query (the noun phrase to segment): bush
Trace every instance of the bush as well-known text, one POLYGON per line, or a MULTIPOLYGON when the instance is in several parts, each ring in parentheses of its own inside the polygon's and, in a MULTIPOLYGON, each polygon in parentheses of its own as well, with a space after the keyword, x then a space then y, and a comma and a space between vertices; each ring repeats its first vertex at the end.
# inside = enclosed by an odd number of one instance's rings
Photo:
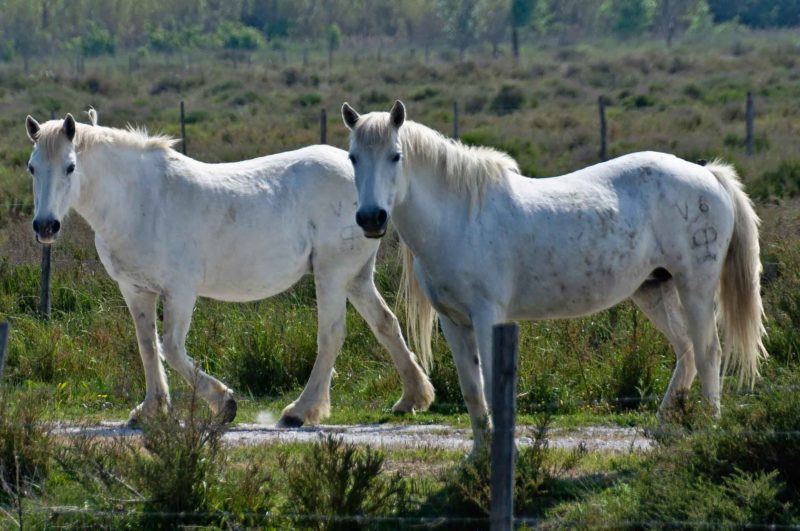
MULTIPOLYGON (((287 463, 286 478, 288 491, 287 516, 298 515, 319 515, 310 520, 302 520, 298 522, 313 528, 329 530, 378 529, 375 523, 362 522, 358 517, 383 516, 407 512, 409 490, 398 473, 387 477, 382 475, 384 460, 383 454, 370 448, 359 449, 354 445, 343 443, 342 439, 329 436, 323 441, 315 444, 299 460, 292 460, 287 463)), ((397 527, 387 524, 386 529, 397 527)))
POLYGON ((525 102, 525 96, 521 88, 513 85, 503 85, 492 100, 490 107, 492 112, 498 115, 503 115, 511 113, 522 108, 525 102))
POLYGON ((47 475, 50 463, 50 449, 52 442, 50 433, 42 426, 41 421, 44 408, 43 397, 37 393, 29 393, 18 398, 13 405, 4 395, 0 400, 0 503, 7 504, 18 496, 29 496, 40 487, 40 483, 47 475))
MULTIPOLYGON (((587 453, 585 446, 581 445, 564 458, 558 458, 550 449, 547 435, 550 428, 551 419, 549 415, 543 415, 538 419, 531 435, 531 445, 519 448, 514 479, 514 508, 517 515, 537 515, 554 502, 574 495, 569 488, 564 488, 563 481, 575 468, 587 453)), ((474 458, 459 465, 446 476, 444 488, 430 500, 424 510, 440 514, 450 514, 473 518, 487 517, 490 510, 490 497, 491 461, 487 445, 485 450, 474 458)))
POLYGON ((224 428, 214 417, 201 415, 196 396, 193 392, 188 411, 188 415, 184 423, 174 408, 167 414, 145 419, 143 423, 143 445, 148 454, 137 452, 132 456, 131 480, 136 482, 147 495, 144 507, 145 513, 153 513, 153 522, 160 525, 206 521, 212 506, 212 493, 218 482, 218 469, 221 463, 220 441, 224 428), (161 513, 175 515, 170 523, 161 513))
MULTIPOLYGON (((787 197, 792 198, 800 194, 800 160, 792 159, 781 161, 777 169, 766 171, 763 175, 761 179, 753 183, 748 189, 749 193, 759 199, 765 200, 771 197, 775 197, 782 198, 787 197)), ((742 150, 745 141, 734 135, 727 135, 724 143, 742 150)))

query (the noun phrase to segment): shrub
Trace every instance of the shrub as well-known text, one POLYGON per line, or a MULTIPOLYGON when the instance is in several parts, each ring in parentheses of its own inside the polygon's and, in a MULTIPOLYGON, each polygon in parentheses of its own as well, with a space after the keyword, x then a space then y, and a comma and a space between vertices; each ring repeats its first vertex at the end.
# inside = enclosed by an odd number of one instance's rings
MULTIPOLYGON (((563 487, 562 482, 567 476, 580 462, 587 453, 585 446, 581 445, 564 458, 558 459, 550 449, 547 435, 550 428, 551 419, 548 414, 539 417, 531 434, 532 444, 519 448, 514 481, 514 508, 517 515, 529 515, 539 513, 548 505, 557 500, 572 496, 570 490, 563 487)), ((474 458, 459 465, 447 476, 443 490, 429 504, 425 509, 431 511, 475 518, 488 516, 490 509, 490 496, 491 462, 488 447, 474 458)))
MULTIPOLYGON (((748 191, 755 197, 764 200, 772 196, 780 198, 788 197, 792 198, 800 194, 800 160, 792 159, 781 161, 778 167, 773 170, 766 171, 760 180, 756 181, 748 187, 748 191)), ((732 144, 738 148, 742 148, 745 142, 735 135, 726 135, 724 144, 728 145, 732 144)))
POLYGON ((525 96, 521 88, 513 85, 503 85, 493 98, 490 107, 493 112, 498 115, 503 115, 511 113, 522 108, 525 102, 525 96))
POLYGON ((295 101, 296 104, 301 107, 312 107, 320 104, 322 98, 320 94, 315 92, 307 92, 309 93, 304 93, 298 96, 295 101))
MULTIPOLYGON (((288 491, 287 515, 318 515, 314 519, 299 522, 313 528, 330 530, 377 529, 375 523, 367 523, 352 517, 385 516, 408 510, 408 487, 398 473, 387 477, 382 475, 384 460, 383 454, 370 448, 359 449, 354 445, 343 443, 342 439, 328 436, 325 440, 315 444, 301 458, 287 462, 286 478, 288 491)), ((387 523, 387 528, 395 528, 387 523)))
POLYGON ((0 502, 7 503, 17 496, 28 496, 39 489, 39 483, 47 476, 50 460, 51 434, 40 424, 44 408, 43 397, 37 393, 29 393, 19 397, 11 404, 5 395, 0 400, 0 502))
POLYGON ((134 451, 130 457, 131 462, 130 478, 146 495, 144 506, 145 513, 151 513, 152 517, 145 516, 145 525, 163 525, 170 526, 180 523, 203 523, 208 521, 214 489, 218 487, 221 460, 220 441, 224 428, 214 417, 201 414, 196 395, 192 393, 186 419, 181 419, 175 408, 168 413, 143 420, 143 446, 148 453, 134 451))

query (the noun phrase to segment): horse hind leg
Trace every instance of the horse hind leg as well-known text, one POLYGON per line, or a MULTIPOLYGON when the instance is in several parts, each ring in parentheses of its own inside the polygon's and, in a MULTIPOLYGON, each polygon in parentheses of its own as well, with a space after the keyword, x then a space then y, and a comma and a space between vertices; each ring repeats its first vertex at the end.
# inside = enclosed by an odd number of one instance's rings
POLYGON ((196 393, 207 402, 212 411, 224 422, 230 422, 236 417, 237 407, 232 390, 218 380, 201 370, 187 353, 185 343, 191 321, 191 317, 196 299, 195 295, 182 295, 175 292, 165 296, 163 300, 164 312, 163 338, 162 347, 167 361, 171 367, 181 374, 184 379, 191 385, 196 393))
POLYGON ((716 325, 714 307, 714 290, 720 281, 718 277, 712 281, 712 279, 698 278, 692 286, 687 282, 677 285, 681 301, 686 313, 686 322, 688 334, 691 339, 695 356, 695 362, 699 378, 701 382, 704 397, 711 408, 711 412, 714 416, 718 416, 720 412, 721 374, 721 348, 716 325))
POLYGON ((346 282, 341 279, 326 275, 315 267, 315 284, 318 313, 318 329, 317 333, 318 353, 308 381, 299 398, 285 407, 277 424, 278 427, 298 427, 306 423, 314 424, 330 415, 330 387, 336 358, 343 344, 346 330, 346 282))
POLYGON ((674 280, 670 280, 648 281, 635 292, 632 299, 637 306, 649 319, 657 329, 663 333, 670 343, 676 355, 677 363, 665 395, 659 409, 659 416, 662 417, 674 404, 675 398, 689 390, 696 374, 693 346, 687 330, 685 312, 681 303, 674 280))
POLYGON ((418 363, 415 356, 409 349, 402 335, 399 323, 396 317, 390 310, 373 283, 373 258, 351 282, 348 292, 349 300, 366 321, 375 336, 381 344, 390 354, 403 384, 403 394, 391 410, 397 413, 408 413, 427 410, 434 399, 434 388, 418 363))

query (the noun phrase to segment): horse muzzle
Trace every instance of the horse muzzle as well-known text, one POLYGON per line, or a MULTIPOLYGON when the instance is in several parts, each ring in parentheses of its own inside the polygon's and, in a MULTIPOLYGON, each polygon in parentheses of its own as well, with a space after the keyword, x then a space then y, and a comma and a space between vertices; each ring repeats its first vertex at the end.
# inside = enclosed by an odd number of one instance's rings
POLYGON ((388 213, 383 209, 378 207, 360 208, 356 214, 356 222, 363 231, 366 238, 380 238, 385 235, 388 224, 388 213))
POLYGON ((60 220, 52 219, 40 219, 36 218, 33 222, 33 229, 36 235, 37 241, 44 244, 48 244, 53 243, 56 239, 61 226, 60 220))

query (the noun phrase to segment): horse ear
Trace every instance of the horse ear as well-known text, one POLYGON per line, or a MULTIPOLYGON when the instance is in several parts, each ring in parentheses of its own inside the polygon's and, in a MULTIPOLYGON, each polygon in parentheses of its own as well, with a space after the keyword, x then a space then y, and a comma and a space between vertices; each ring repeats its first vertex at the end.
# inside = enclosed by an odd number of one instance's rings
POLYGON ((86 112, 90 120, 90 122, 93 126, 97 126, 98 124, 98 114, 96 110, 92 107, 90 107, 86 112))
POLYGON ((405 120, 406 112, 405 107, 401 100, 396 100, 390 112, 390 119, 392 124, 396 129, 402 126, 405 120))
POLYGON ((355 126, 360 117, 356 110, 351 107, 346 101, 342 107, 342 116, 345 124, 348 128, 352 130, 355 126))
POLYGON ((26 128, 28 136, 34 144, 37 140, 40 129, 40 125, 30 114, 26 118, 26 128))
POLYGON ((62 130, 67 137, 69 141, 72 141, 74 138, 76 130, 76 125, 74 117, 69 113, 68 113, 65 118, 63 123, 62 130))

